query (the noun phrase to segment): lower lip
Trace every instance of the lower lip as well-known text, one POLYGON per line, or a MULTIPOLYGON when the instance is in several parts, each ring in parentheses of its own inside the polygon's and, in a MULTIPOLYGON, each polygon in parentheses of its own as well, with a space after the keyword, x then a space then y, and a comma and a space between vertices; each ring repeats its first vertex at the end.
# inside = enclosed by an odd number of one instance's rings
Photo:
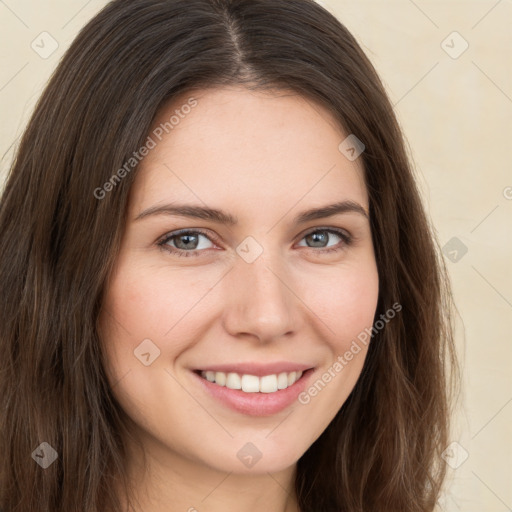
POLYGON ((297 400, 299 395, 305 388, 313 369, 310 369, 303 372, 301 378, 292 385, 285 389, 270 393, 247 393, 241 390, 236 390, 228 388, 224 386, 220 386, 205 379, 195 372, 191 372, 209 394, 230 408, 236 411, 247 415, 256 416, 267 416, 272 415, 284 410, 297 400))

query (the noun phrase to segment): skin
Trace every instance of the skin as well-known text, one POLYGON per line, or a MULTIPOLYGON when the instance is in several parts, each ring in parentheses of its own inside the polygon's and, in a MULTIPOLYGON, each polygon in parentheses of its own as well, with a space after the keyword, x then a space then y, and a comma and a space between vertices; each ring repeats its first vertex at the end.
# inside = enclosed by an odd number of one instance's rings
POLYGON ((115 397, 126 414, 128 426, 144 447, 149 469, 143 469, 140 449, 130 440, 129 472, 141 512, 197 511, 298 512, 293 486, 297 461, 326 428, 353 389, 362 369, 367 350, 365 346, 307 405, 297 401, 280 413, 257 417, 234 411, 205 392, 191 371, 206 365, 251 361, 290 361, 307 363, 315 368, 310 383, 317 381, 350 346, 359 333, 372 326, 378 298, 378 277, 369 221, 365 216, 351 211, 298 225, 292 221, 302 211, 349 199, 369 209, 361 159, 351 162, 337 148, 347 135, 325 108, 288 91, 254 92, 234 87, 195 91, 182 96, 164 107, 155 121, 155 128, 192 96, 199 102, 141 162, 131 191, 125 231, 115 270, 108 284, 101 316, 101 335, 107 357, 107 371, 115 397), (161 214, 135 219, 145 209, 178 201, 221 209, 239 218, 236 226, 228 226, 212 221, 161 214), (206 231, 190 249, 183 249, 183 236, 167 243, 168 249, 195 251, 199 256, 179 257, 157 246, 167 233, 186 228, 206 231), (255 239, 264 252, 250 264, 235 251, 248 235, 255 239), (147 367, 133 353, 144 339, 151 339, 161 354, 147 367), (238 451, 249 441, 263 454, 252 468, 245 467, 237 457, 238 451), (324 228, 342 229, 354 238, 349 246, 336 234, 325 234, 324 228), (306 235, 317 229, 325 238, 319 242, 306 235), (338 246, 340 251, 325 253, 321 250, 338 246))

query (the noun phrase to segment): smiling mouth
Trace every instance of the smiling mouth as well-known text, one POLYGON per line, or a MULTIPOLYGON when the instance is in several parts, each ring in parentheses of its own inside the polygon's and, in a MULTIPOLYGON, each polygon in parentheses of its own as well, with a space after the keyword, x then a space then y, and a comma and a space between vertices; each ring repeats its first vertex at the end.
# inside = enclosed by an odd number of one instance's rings
POLYGON ((292 386, 302 377, 304 372, 300 371, 284 372, 276 374, 271 374, 259 377, 254 375, 230 372, 230 373, 210 371, 205 371, 197 370, 196 373, 206 380, 219 386, 235 390, 240 390, 246 393, 274 393, 292 386))

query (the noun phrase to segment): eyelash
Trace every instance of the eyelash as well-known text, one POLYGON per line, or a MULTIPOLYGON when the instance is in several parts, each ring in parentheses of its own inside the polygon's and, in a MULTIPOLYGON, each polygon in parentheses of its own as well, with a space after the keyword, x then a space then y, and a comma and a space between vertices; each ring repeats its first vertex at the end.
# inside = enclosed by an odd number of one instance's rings
MULTIPOLYGON (((216 240, 212 240, 208 233, 199 229, 189 230, 191 229, 184 229, 165 236, 166 237, 156 244, 163 250, 180 257, 200 256, 204 250, 193 250, 187 251, 169 246, 168 242, 173 239, 188 234, 200 234, 208 238, 212 243, 216 240)), ((343 241, 343 245, 326 248, 320 248, 315 251, 323 254, 342 251, 347 247, 351 245, 353 241, 352 236, 345 232, 337 229, 329 228, 315 228, 315 229, 304 234, 302 238, 318 232, 330 233, 340 237, 343 241)), ((314 246, 305 248, 315 250, 314 246)))

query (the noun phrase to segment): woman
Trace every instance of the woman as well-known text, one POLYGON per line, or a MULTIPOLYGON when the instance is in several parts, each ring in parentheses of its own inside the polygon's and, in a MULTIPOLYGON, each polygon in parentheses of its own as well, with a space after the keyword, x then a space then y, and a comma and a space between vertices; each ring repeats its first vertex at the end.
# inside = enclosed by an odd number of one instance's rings
POLYGON ((53 75, 26 130, 4 190, 0 211, 1 349, 1 507, 6 511, 231 511, 321 512, 342 511, 434 511, 446 470, 439 454, 448 446, 450 370, 454 365, 449 284, 432 230, 423 209, 393 110, 373 67, 349 32, 329 13, 310 0, 114 0, 81 31, 53 75))

